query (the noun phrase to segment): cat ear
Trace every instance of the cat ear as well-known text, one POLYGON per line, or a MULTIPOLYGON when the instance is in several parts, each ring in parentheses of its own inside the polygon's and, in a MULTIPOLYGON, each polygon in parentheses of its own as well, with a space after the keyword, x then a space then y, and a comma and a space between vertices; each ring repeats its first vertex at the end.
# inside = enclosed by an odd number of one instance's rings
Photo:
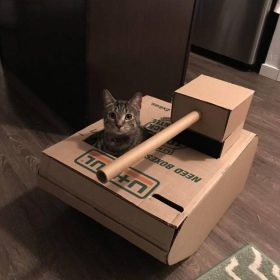
POLYGON ((136 93, 135 93, 133 97, 129 100, 129 104, 137 110, 139 111, 141 109, 142 99, 142 93, 138 92, 136 93))
POLYGON ((103 98, 104 106, 107 107, 114 104, 116 101, 116 100, 112 95, 109 90, 105 89, 103 89, 103 98))

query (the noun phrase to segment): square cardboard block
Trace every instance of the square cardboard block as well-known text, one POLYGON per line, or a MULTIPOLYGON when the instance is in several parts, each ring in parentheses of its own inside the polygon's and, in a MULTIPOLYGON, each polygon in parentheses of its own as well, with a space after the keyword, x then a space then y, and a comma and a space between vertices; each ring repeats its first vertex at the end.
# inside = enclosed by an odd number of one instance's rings
POLYGON ((172 114, 171 119, 173 123, 184 116, 194 110, 199 110, 202 114, 202 119, 191 127, 190 131, 196 132, 202 135, 216 140, 223 143, 235 130, 243 127, 253 95, 254 91, 243 87, 204 75, 198 77, 177 90, 173 93, 172 108, 172 114))
MULTIPOLYGON (((211 157, 171 140, 126 170, 106 184, 99 183, 95 173, 105 165, 114 160, 114 157, 99 150, 92 145, 96 136, 103 127, 103 121, 101 120, 43 151, 38 177, 38 185, 43 189, 59 198, 121 236, 164 263, 171 265, 186 258, 195 252, 244 186, 255 152, 257 144, 256 134, 243 130, 235 142, 221 158, 217 159, 211 157)), ((141 114, 141 123, 147 131, 152 134, 156 133, 170 124, 171 104, 146 95, 143 99, 141 114)))

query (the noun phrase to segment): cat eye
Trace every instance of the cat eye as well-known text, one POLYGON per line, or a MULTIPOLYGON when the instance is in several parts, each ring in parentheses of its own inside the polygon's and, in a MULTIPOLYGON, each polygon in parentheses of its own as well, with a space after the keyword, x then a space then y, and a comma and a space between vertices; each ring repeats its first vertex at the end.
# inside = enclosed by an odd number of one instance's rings
POLYGON ((126 114, 125 119, 127 120, 131 120, 132 118, 132 114, 126 114))
POLYGON ((114 112, 111 112, 107 115, 109 115, 109 118, 114 119, 115 119, 116 115, 114 112))

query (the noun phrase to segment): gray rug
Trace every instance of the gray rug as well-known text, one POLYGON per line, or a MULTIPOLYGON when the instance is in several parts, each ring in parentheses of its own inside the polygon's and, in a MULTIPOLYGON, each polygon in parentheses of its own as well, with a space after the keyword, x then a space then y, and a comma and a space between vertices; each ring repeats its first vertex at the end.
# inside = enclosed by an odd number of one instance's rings
POLYGON ((234 254, 230 257, 219 264, 198 278, 196 280, 280 280, 280 267, 276 264, 252 244, 244 247, 239 250, 234 254))

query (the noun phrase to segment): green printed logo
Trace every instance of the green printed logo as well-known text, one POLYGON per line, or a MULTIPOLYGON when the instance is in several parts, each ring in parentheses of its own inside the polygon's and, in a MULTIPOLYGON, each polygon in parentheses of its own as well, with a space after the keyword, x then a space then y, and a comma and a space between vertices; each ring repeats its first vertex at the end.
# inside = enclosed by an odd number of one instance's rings
MULTIPOLYGON (((109 182, 123 189, 137 197, 143 199, 150 195, 159 185, 159 181, 144 173, 134 168, 130 167, 119 175, 109 182)), ((97 173, 97 171, 114 160, 115 158, 99 150, 95 149, 91 149, 91 150, 83 154, 76 159, 75 158, 75 163, 94 173, 97 173)))
POLYGON ((171 109, 158 104, 153 102, 152 104, 151 102, 151 106, 157 107, 159 109, 166 111, 170 111, 171 109))
MULTIPOLYGON (((170 123, 170 118, 165 117, 165 118, 158 119, 154 119, 154 120, 148 123, 144 126, 147 131, 152 134, 152 135, 157 133, 169 126, 171 122, 170 123)), ((171 140, 169 141, 157 149, 157 151, 158 151, 165 154, 172 155, 174 152, 176 150, 185 148, 185 146, 173 140, 171 140)))

